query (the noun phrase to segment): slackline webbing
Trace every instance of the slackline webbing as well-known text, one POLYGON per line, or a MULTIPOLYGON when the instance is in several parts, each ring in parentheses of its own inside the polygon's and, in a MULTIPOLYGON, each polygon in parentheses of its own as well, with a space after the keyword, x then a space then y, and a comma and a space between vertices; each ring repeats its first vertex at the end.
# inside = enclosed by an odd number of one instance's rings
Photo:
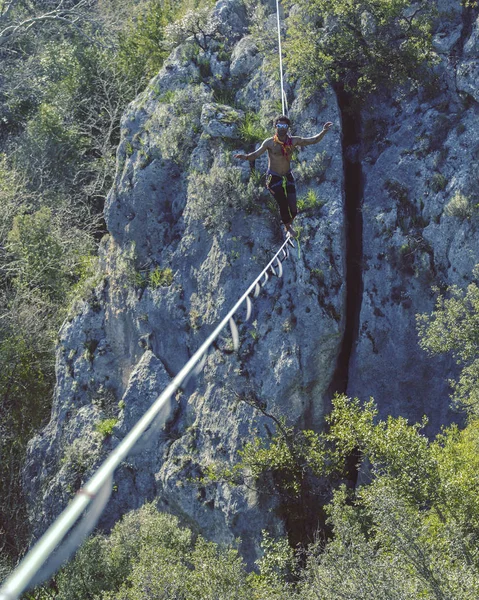
POLYGON ((5 581, 0 589, 0 600, 15 600, 27 589, 48 580, 62 564, 66 562, 91 532, 97 523, 111 495, 114 471, 126 457, 141 438, 156 435, 169 416, 168 403, 173 395, 191 376, 196 377, 202 370, 210 347, 215 345, 216 339, 224 328, 229 325, 235 350, 239 349, 239 335, 234 316, 241 306, 246 303, 246 322, 251 315, 252 298, 257 298, 261 289, 267 282, 271 275, 281 277, 283 273, 282 262, 289 257, 289 246, 296 247, 289 233, 285 240, 272 259, 215 329, 179 372, 137 423, 105 460, 89 480, 77 493, 75 497, 22 560, 16 568, 5 581))

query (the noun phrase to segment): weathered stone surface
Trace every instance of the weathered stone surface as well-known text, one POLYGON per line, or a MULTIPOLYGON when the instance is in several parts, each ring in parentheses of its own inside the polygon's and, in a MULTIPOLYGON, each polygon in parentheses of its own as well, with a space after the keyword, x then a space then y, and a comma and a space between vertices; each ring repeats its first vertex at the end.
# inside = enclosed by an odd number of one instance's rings
POLYGON ((433 38, 433 45, 436 51, 445 54, 451 51, 451 50, 461 37, 462 29, 462 24, 451 31, 443 31, 436 34, 433 38))
MULTIPOLYGON (((25 479, 36 535, 54 518, 69 499, 63 484, 69 477, 71 494, 88 478, 98 461, 122 439, 270 259, 283 240, 278 211, 265 192, 259 193, 248 163, 233 160, 232 143, 244 153, 238 131, 245 112, 213 102, 213 89, 200 80, 199 69, 180 49, 173 53, 159 74, 123 116, 115 182, 104 209, 110 237, 102 249, 102 284, 62 328, 58 353, 58 381, 51 424, 31 443, 25 479), (95 446, 75 478, 63 462, 66 442, 94 435, 95 446), (212 197, 199 197, 193 193, 211 173, 218 173, 212 197), (108 418, 118 419, 110 434, 98 441, 97 425, 108 418), (171 268, 171 281, 154 287, 152 276, 171 268), (235 187, 225 188, 229 180, 241 182, 241 195, 233 199, 235 187), (219 219, 207 219, 212 211, 219 219)), ((345 278, 345 249, 342 160, 340 150, 339 114, 335 97, 330 91, 308 103, 297 93, 291 109, 297 134, 311 135, 320 131, 324 122, 331 119, 336 127, 321 144, 302 150, 298 167, 298 193, 301 198, 309 191, 319 201, 301 216, 301 250, 292 250, 281 279, 272 278, 255 302, 250 324, 242 323, 244 308, 237 315, 242 349, 236 356, 212 349, 198 382, 172 398, 164 429, 158 423, 152 436, 116 472, 114 493, 100 524, 108 528, 122 514, 153 498, 214 540, 230 543, 240 536, 242 551, 249 562, 258 557, 262 529, 281 534, 284 526, 275 511, 275 498, 259 497, 245 486, 235 487, 200 483, 205 467, 215 461, 237 462, 237 451, 257 433, 267 435, 268 419, 238 398, 253 394, 289 422, 314 427, 321 426, 344 330, 345 278)), ((261 67, 264 57, 257 55, 252 73, 246 74, 251 65, 238 67, 237 96, 246 88, 245 107, 269 126, 276 115, 272 106, 279 94, 276 80, 261 67)), ((220 2, 217 14, 240 11, 240 2, 220 2)), ((239 41, 235 56, 240 57, 252 45, 239 41)), ((231 345, 226 331, 219 347, 231 345)), ((266 169, 265 155, 255 166, 266 169)))
POLYGON ((201 116, 201 123, 205 132, 212 137, 231 138, 239 138, 239 126, 244 116, 244 111, 234 109, 228 106, 210 103, 203 105, 201 116))
POLYGON ((479 59, 472 59, 470 60, 464 61, 458 66, 457 73, 457 89, 470 95, 479 103, 479 91, 477 86, 477 82, 479 79, 479 59))
POLYGON ((218 18, 219 22, 222 24, 224 33, 232 33, 236 36, 241 36, 245 34, 247 26, 247 17, 244 3, 240 0, 219 0, 216 4, 213 13, 214 17, 218 18))
POLYGON ((381 415, 403 415, 419 421, 424 413, 430 418, 429 432, 434 432, 455 417, 448 406, 449 389, 447 379, 455 374, 455 365, 448 359, 427 356, 419 347, 415 321, 416 313, 432 312, 435 298, 431 286, 464 285, 471 278, 474 265, 479 262, 479 224, 477 216, 449 216, 447 208, 457 192, 467 197, 472 205, 478 197, 476 187, 478 165, 477 138, 479 134, 478 105, 468 107, 456 94, 446 91, 428 103, 409 97, 396 104, 383 103, 373 106, 369 114, 364 114, 363 126, 376 132, 373 140, 365 140, 363 151, 364 198, 362 209, 363 225, 363 290, 357 343, 350 363, 348 394, 363 398, 372 395, 378 403, 381 415))
POLYGON ((251 36, 246 36, 240 40, 240 41, 235 47, 232 54, 230 72, 233 77, 245 77, 250 75, 255 69, 259 67, 262 61, 262 58, 254 41, 251 36))
MULTIPOLYGON (((398 91, 396 97, 372 101, 362 116, 362 143, 342 149, 341 115, 331 89, 306 100, 295 84, 286 83, 294 134, 308 136, 318 132, 326 120, 335 124, 321 144, 302 149, 295 166, 299 198, 315 198, 315 205, 299 216, 301 246, 285 261, 283 279, 272 279, 256 301, 250 324, 238 319, 241 347, 238 355, 211 350, 200 378, 175 396, 148 440, 116 470, 114 493, 100 524, 107 527, 125 512, 153 498, 215 541, 230 542, 241 536, 243 553, 250 563, 258 556, 261 531, 283 532, 274 498, 259 497, 246 487, 201 483, 205 467, 215 461, 236 462, 240 447, 255 435, 267 435, 268 420, 240 398, 252 394, 292 424, 321 428, 345 332, 346 306, 346 235, 343 157, 362 164, 364 186, 362 207, 363 255, 349 258, 362 266, 363 285, 358 329, 349 366, 348 393, 366 399, 373 395, 382 414, 401 414, 413 420, 429 415, 431 433, 453 418, 448 406, 447 378, 455 373, 450 360, 427 357, 419 348, 415 325, 415 313, 431 311, 435 302, 430 285, 466 284, 478 256, 477 182, 479 145, 476 63, 477 22, 465 41, 460 1, 443 0, 439 9, 449 16, 434 43, 444 56, 438 70, 446 84, 435 97, 398 91), (460 57, 457 74, 446 56, 453 49, 460 57), (467 201, 453 208, 458 193, 467 201)), ((101 460, 126 434, 198 347, 268 261, 282 239, 278 213, 267 194, 259 193, 249 163, 234 160, 235 152, 245 152, 237 129, 244 113, 213 101, 222 90, 270 126, 279 100, 278 83, 263 54, 257 53, 245 32, 246 18, 240 0, 222 0, 215 10, 224 23, 232 63, 226 66, 213 45, 206 55, 213 74, 202 79, 199 59, 178 48, 123 117, 115 181, 106 203, 105 217, 110 237, 102 246, 100 275, 89 298, 78 304, 61 329, 57 357, 57 384, 51 422, 31 443, 25 471, 25 486, 36 536, 52 521, 101 460), (109 436, 102 437, 98 425, 108 419, 118 419, 109 436)), ((267 156, 255 162, 258 172, 266 170, 267 156)), ((272 30, 275 25, 274 13, 264 24, 272 30)), ((232 345, 225 331, 220 348, 232 345)))
POLYGON ((473 24, 472 31, 469 37, 464 46, 464 52, 465 56, 473 56, 477 57, 479 54, 479 16, 473 24))

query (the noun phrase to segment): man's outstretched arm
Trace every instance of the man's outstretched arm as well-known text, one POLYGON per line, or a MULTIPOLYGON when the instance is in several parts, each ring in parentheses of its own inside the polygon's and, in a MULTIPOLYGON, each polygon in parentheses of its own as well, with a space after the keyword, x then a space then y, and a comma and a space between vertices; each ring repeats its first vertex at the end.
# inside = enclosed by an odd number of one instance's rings
POLYGON ((260 147, 255 151, 249 154, 235 154, 234 157, 235 158, 243 160, 247 160, 251 161, 254 160, 265 152, 268 148, 271 138, 270 138, 266 140, 265 140, 260 147))
POLYGON ((323 130, 318 134, 314 136, 306 138, 295 136, 292 138, 294 146, 306 146, 315 144, 321 141, 333 124, 334 123, 328 122, 323 126, 323 130))

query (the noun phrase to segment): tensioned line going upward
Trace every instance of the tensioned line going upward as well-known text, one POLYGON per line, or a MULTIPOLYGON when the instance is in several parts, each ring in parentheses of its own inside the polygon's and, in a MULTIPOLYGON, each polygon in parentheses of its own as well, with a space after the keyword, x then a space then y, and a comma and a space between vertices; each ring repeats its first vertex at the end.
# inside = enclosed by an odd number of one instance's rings
POLYGON ((276 0, 277 16, 278 42, 279 61, 280 69, 281 94, 282 108, 282 114, 288 116, 288 108, 285 94, 284 89, 283 72, 282 59, 281 31, 280 22, 280 11, 279 0, 276 0))
POLYGON ((209 349, 226 325, 229 324, 235 350, 239 349, 239 337, 237 327, 233 317, 238 309, 246 302, 246 320, 250 318, 252 305, 251 296, 257 297, 261 289, 269 279, 270 274, 281 277, 283 273, 282 263, 289 255, 289 246, 294 247, 294 243, 289 235, 268 264, 261 272, 211 334, 193 355, 128 434, 111 453, 63 512, 59 516, 6 580, 0 589, 0 600, 16 600, 23 591, 48 579, 73 553, 93 529, 109 499, 112 487, 114 471, 126 457, 141 438, 155 433, 165 422, 169 413, 168 402, 174 394, 191 375, 196 376, 201 372, 209 349), (89 510, 82 516, 85 509, 89 510))

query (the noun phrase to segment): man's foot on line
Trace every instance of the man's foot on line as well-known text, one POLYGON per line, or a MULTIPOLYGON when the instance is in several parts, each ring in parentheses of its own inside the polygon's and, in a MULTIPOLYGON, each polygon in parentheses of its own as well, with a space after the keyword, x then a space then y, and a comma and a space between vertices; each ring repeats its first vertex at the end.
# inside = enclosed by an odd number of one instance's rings
POLYGON ((297 234, 296 230, 293 228, 291 224, 287 224, 286 226, 285 224, 286 231, 294 238, 296 238, 297 234))

